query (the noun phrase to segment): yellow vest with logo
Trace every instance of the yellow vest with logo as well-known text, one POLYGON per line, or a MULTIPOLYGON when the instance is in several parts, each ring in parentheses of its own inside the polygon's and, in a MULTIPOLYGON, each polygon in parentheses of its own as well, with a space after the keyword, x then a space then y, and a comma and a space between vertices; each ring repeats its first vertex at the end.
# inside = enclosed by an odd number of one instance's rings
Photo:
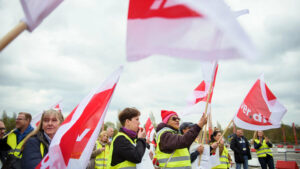
POLYGON ((157 142, 156 157, 159 163, 159 166, 162 168, 167 168, 186 169, 191 169, 191 163, 190 156, 189 152, 187 148, 177 149, 172 153, 169 154, 167 153, 162 152, 159 147, 161 135, 166 132, 171 132, 175 134, 176 132, 176 131, 171 129, 171 128, 166 127, 162 129, 157 133, 157 142))
POLYGON ((224 146, 223 152, 222 153, 219 159, 220 163, 220 164, 212 168, 213 169, 225 169, 230 168, 230 165, 228 157, 228 151, 226 147, 224 146))
MULTIPOLYGON (((107 162, 109 155, 109 146, 107 143, 105 146, 105 150, 100 153, 100 154, 96 156, 95 161, 95 169, 106 169, 107 167, 107 162)), ((97 150, 102 148, 103 146, 98 142, 100 141, 96 141, 96 148, 97 150)))
POLYGON ((22 158, 21 149, 24 143, 24 138, 18 145, 17 142, 17 137, 15 133, 12 133, 8 135, 7 139, 7 143, 11 148, 11 149, 8 154, 13 155, 18 158, 20 159, 22 158))
POLYGON ((109 153, 108 164, 107 164, 109 169, 136 169, 136 164, 132 162, 128 161, 125 160, 125 161, 118 164, 114 166, 111 166, 112 157, 113 153, 114 146, 112 145, 114 145, 114 141, 115 141, 117 137, 123 136, 128 140, 129 140, 132 145, 136 146, 136 140, 134 140, 134 143, 125 133, 121 132, 117 132, 119 133, 114 137, 112 142, 111 145, 109 153))
MULTIPOLYGON (((269 146, 267 145, 265 140, 263 140, 262 145, 256 152, 258 157, 266 157, 267 155, 267 154, 271 156, 273 156, 272 153, 272 152, 269 146)), ((255 142, 258 144, 261 142, 257 139, 255 139, 255 142)))

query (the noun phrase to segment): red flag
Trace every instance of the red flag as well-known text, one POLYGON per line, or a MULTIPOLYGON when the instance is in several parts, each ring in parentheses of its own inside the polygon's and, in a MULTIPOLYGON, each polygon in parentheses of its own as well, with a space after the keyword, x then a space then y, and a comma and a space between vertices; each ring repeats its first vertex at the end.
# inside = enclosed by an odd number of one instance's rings
POLYGON ((122 70, 122 67, 115 72, 100 86, 94 90, 86 97, 81 101, 65 120, 56 133, 51 143, 48 154, 44 158, 41 162, 36 168, 58 169, 71 168, 86 168, 88 163, 97 138, 104 120, 112 95, 119 79, 120 74, 122 70))
POLYGON ((150 138, 151 137, 151 133, 154 127, 153 126, 150 118, 148 116, 148 118, 145 125, 146 133, 147 138, 150 138))
POLYGON ((208 108, 208 112, 206 113, 210 113, 210 106, 212 98, 214 86, 218 68, 218 63, 214 62, 216 63, 208 63, 202 64, 203 75, 204 79, 194 90, 192 94, 192 95, 189 96, 188 101, 188 107, 182 111, 182 115, 191 114, 203 113, 205 110, 205 108, 209 92, 210 86, 212 83, 212 86, 210 98, 208 102, 209 103, 208 108))
POLYGON ((247 95, 240 107, 235 117, 234 118, 234 122, 238 127, 243 128, 249 130, 265 130, 273 128, 279 128, 280 126, 281 120, 286 112, 286 108, 281 104, 280 104, 278 100, 265 83, 262 75, 256 82, 247 95))
MULTIPOLYGON (((31 123, 31 126, 35 128, 39 125, 41 117, 43 113, 43 112, 38 113, 40 114, 35 115, 32 119, 30 125, 31 123)), ((62 100, 60 100, 60 101, 50 107, 50 109, 54 109, 60 111, 61 113, 62 109, 62 105, 61 104, 62 100)))
POLYGON ((127 37, 127 61, 136 61, 155 54, 169 55, 168 56, 185 58, 207 60, 213 60, 242 57, 252 58, 256 56, 256 50, 246 34, 236 20, 236 14, 229 10, 228 6, 223 1, 215 0, 200 1, 182 0, 130 0, 128 14, 127 37))

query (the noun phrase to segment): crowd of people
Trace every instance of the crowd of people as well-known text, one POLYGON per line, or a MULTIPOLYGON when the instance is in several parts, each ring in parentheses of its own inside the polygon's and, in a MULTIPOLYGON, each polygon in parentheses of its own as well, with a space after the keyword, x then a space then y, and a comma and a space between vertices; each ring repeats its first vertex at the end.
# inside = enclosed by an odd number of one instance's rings
MULTIPOLYGON (((227 169, 232 167, 234 163, 224 142, 221 131, 216 129, 210 137, 210 143, 206 146, 200 143, 198 137, 203 127, 207 122, 207 118, 204 114, 196 124, 185 122, 180 125, 180 119, 177 113, 173 111, 162 110, 161 113, 162 122, 157 125, 153 145, 146 137, 145 129, 140 128, 140 111, 135 108, 126 108, 120 112, 118 117, 122 127, 119 130, 114 136, 114 128, 109 127, 105 130, 102 130, 92 152, 87 168, 104 169, 134 169, 139 167, 145 157, 151 159, 151 164, 147 164, 147 168, 171 168, 182 169, 199 168, 199 160, 204 153, 205 149, 209 152, 209 156, 213 156, 218 152, 219 160, 217 164, 211 168, 215 169, 227 169), (196 147, 194 150, 190 147, 196 147)), ((20 112, 17 117, 15 129, 7 133, 4 122, 0 120, 0 157, 3 169, 34 169, 48 152, 50 143, 56 132, 64 120, 62 113, 57 110, 51 109, 43 112, 39 125, 35 129, 30 125, 31 117, 30 113, 20 112)), ((234 160, 236 164, 236 169, 248 169, 248 162, 251 158, 250 145, 248 141, 243 135, 243 129, 238 129, 231 140, 230 144, 230 148, 234 153, 234 160)), ((262 169, 274 168, 274 163, 271 150, 272 144, 268 138, 264 136, 263 131, 258 131, 257 138, 254 139, 254 146, 262 169)))

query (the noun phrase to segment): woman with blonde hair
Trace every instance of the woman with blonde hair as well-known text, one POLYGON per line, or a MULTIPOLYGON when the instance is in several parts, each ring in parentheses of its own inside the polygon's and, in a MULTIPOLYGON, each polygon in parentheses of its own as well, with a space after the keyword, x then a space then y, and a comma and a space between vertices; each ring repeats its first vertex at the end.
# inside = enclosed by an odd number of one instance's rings
POLYGON ((96 150, 92 152, 94 153, 91 155, 95 155, 95 169, 106 169, 107 167, 107 163, 109 155, 109 142, 108 135, 107 131, 102 131, 100 134, 99 138, 96 142, 96 150))
POLYGON ((22 152, 23 154, 21 162, 22 166, 22 169, 31 169, 36 167, 47 153, 48 153, 48 149, 51 142, 55 134, 62 122, 63 122, 64 118, 61 112, 58 111, 53 109, 51 109, 43 112, 40 122, 40 123, 36 129, 25 138, 22 152))
POLYGON ((270 169, 274 169, 274 163, 272 151, 271 149, 273 145, 272 144, 268 137, 264 136, 264 135, 263 131, 257 131, 257 138, 255 138, 254 143, 254 147, 256 150, 257 156, 262 169, 267 169, 267 165, 269 168, 270 169))

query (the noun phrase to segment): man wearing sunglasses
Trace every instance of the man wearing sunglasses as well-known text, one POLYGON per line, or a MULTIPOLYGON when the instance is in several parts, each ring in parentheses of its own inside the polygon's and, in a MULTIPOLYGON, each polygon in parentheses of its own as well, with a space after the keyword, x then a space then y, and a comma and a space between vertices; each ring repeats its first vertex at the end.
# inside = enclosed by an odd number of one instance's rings
POLYGON ((203 126, 207 121, 206 115, 203 115, 197 124, 191 126, 189 131, 184 134, 183 135, 179 134, 179 127, 180 119, 177 113, 173 111, 161 110, 162 123, 157 126, 156 133, 157 131, 156 137, 157 145, 156 154, 157 160, 159 164, 158 165, 162 168, 174 168, 181 167, 186 169, 191 168, 191 163, 189 151, 188 149, 198 135, 203 126))

